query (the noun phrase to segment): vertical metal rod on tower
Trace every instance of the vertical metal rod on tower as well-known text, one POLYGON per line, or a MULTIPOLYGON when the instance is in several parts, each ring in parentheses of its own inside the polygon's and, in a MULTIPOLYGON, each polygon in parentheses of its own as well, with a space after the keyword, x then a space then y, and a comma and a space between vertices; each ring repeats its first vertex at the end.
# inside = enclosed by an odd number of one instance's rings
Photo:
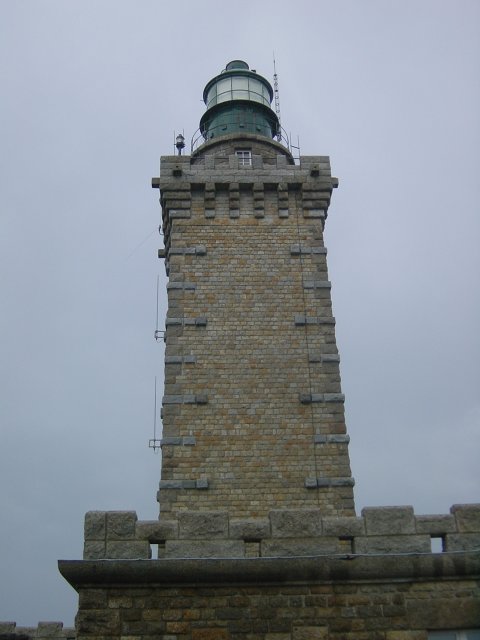
POLYGON ((276 66, 275 55, 273 51, 274 80, 274 93, 275 111, 278 118, 279 128, 278 127, 277 139, 280 143, 282 137, 281 132, 281 125, 280 108, 279 93, 278 76, 276 70, 276 66))

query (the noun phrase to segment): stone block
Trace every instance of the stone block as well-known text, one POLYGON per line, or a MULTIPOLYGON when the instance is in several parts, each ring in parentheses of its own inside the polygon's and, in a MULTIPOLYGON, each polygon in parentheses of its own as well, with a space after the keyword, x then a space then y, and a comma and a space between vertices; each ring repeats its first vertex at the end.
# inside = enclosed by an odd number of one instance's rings
POLYGON ((403 553, 427 553, 431 552, 431 543, 429 535, 390 535, 376 536, 369 535, 355 537, 354 544, 354 553, 363 554, 377 554, 382 553, 386 554, 403 553))
POLYGON ((413 507, 409 506, 399 506, 397 507, 369 507, 362 509, 362 515, 365 521, 367 535, 390 535, 415 533, 415 521, 413 507))
POLYGON ((6 621, 0 621, 0 634, 8 634, 13 633, 15 632, 16 622, 6 621))
POLYGON ((106 557, 106 543, 103 541, 85 541, 84 545, 83 556, 83 560, 89 560, 102 559, 106 557))
POLYGON ((176 541, 167 541, 165 547, 165 558, 243 558, 245 555, 245 545, 243 541, 239 540, 178 540, 176 541))
POLYGON ((454 515, 445 515, 429 515, 417 516, 415 517, 416 527, 416 533, 426 533, 435 536, 439 536, 448 533, 456 532, 456 525, 454 515))
POLYGON ((129 540, 127 541, 107 541, 106 548, 106 558, 111 559, 149 559, 151 555, 150 545, 147 541, 129 540))
POLYGON ((184 539, 210 539, 228 538, 228 512, 196 512, 186 511, 178 514, 179 532, 179 538, 184 539))
POLYGON ((463 601, 461 607, 458 601, 460 599, 453 597, 441 597, 441 593, 437 593, 436 597, 413 599, 407 601, 407 619, 414 620, 417 628, 446 630, 444 629, 460 629, 477 628, 480 623, 480 610, 478 606, 478 598, 473 597, 463 601))
POLYGON ((63 622, 57 621, 44 621, 38 623, 37 632, 37 637, 49 637, 56 636, 62 633, 63 627, 63 622))
POLYGON ((140 540, 146 540, 152 543, 157 543, 162 542, 168 539, 174 539, 178 538, 178 524, 177 520, 169 520, 159 519, 161 520, 145 521, 138 521, 136 525, 136 538, 140 540))
MULTIPOLYGON (((192 634, 191 636, 192 640, 230 640, 230 635, 226 628, 211 627, 213 628, 204 628, 192 629, 192 634)), ((177 640, 177 636, 174 636, 175 640, 177 640)))
POLYGON ((320 536, 322 532, 321 518, 319 509, 301 510, 288 510, 278 510, 270 511, 269 515, 271 526, 272 537, 277 538, 308 537, 320 536))
POLYGON ((258 540, 270 537, 270 520, 265 518, 251 518, 247 519, 235 518, 230 518, 229 529, 229 537, 236 539, 243 539, 258 540))
POLYGON ((110 511, 106 513, 106 522, 107 540, 122 540, 135 539, 135 530, 137 519, 137 515, 135 511, 110 511))
POLYGON ((462 533, 471 533, 476 532, 480 533, 480 504, 456 504, 451 507, 450 511, 455 517, 457 525, 457 530, 462 533))
POLYGON ((292 630, 292 640, 328 640, 328 627, 324 626, 294 626, 292 630))
POLYGON ((336 554, 341 552, 338 538, 334 537, 318 536, 320 537, 286 538, 282 539, 276 538, 266 539, 261 542, 261 557, 281 557, 304 556, 312 556, 330 554, 336 554))
POLYGON ((323 533, 324 535, 342 537, 342 536, 349 537, 360 536, 365 535, 365 526, 363 518, 359 517, 322 517, 323 533))
POLYGON ((84 540, 104 540, 106 536, 106 512, 102 511, 90 511, 85 514, 84 531, 84 540))
POLYGON ((449 552, 454 551, 472 551, 480 549, 480 533, 459 533, 457 534, 447 534, 445 537, 445 551, 449 552))

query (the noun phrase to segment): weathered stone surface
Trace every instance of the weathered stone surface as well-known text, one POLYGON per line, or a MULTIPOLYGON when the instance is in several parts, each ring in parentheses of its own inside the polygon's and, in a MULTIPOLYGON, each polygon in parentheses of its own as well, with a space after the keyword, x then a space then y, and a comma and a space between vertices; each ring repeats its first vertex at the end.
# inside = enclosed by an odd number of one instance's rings
POLYGON ((480 533, 460 533, 456 534, 447 534, 445 537, 446 552, 459 551, 480 550, 480 533))
POLYGON ((246 519, 234 518, 230 518, 229 525, 229 537, 235 539, 251 539, 258 540, 270 537, 270 520, 266 518, 252 518, 246 519))
POLYGON ((63 622, 57 621, 44 621, 38 623, 37 634, 40 637, 45 637, 56 636, 63 631, 63 622))
POLYGON ((170 521, 163 518, 159 520, 149 521, 139 521, 136 525, 136 538, 142 540, 147 540, 152 543, 157 543, 169 539, 176 539, 178 536, 178 520, 172 520, 170 521))
POLYGON ((366 531, 368 535, 390 535, 415 533, 415 522, 413 508, 410 506, 400 506, 396 507, 370 507, 362 509, 362 515, 365 521, 366 531))
POLYGON ((464 533, 480 533, 480 504, 456 504, 451 507, 451 512, 454 516, 457 524, 458 531, 464 533))
POLYGON ((137 519, 137 515, 135 511, 108 511, 106 514, 106 522, 107 540, 120 540, 135 539, 135 530, 137 519))
POLYGON ((323 534, 328 536, 361 536, 365 534, 365 527, 363 518, 351 517, 323 517, 322 520, 323 530, 323 534))
POLYGON ((416 533, 427 533, 434 536, 442 535, 446 533, 451 533, 456 531, 456 524, 454 516, 450 515, 424 515, 415 517, 416 527, 416 533))
POLYGON ((364 537, 360 536, 355 537, 354 548, 354 553, 383 553, 387 554, 402 553, 429 553, 431 550, 430 536, 424 535, 387 535, 379 536, 369 535, 364 537))
POLYGON ((245 546, 242 540, 196 540, 187 540, 167 541, 165 547, 165 558, 243 558, 245 554, 245 546))
POLYGON ((335 554, 341 551, 337 537, 320 536, 313 538, 304 537, 286 538, 282 539, 274 538, 263 540, 261 544, 261 553, 262 557, 279 557, 314 556, 328 554, 335 554))
POLYGON ((328 626, 294 626, 292 630, 291 640, 328 640, 328 626))
POLYGON ((226 511, 221 512, 182 512, 178 514, 179 534, 179 539, 209 539, 228 538, 228 515, 226 511))
POLYGON ((104 540, 106 536, 106 512, 102 511, 90 511, 85 514, 84 531, 84 540, 104 540))
POLYGON ((319 509, 303 510, 275 510, 270 512, 269 516, 271 527, 272 537, 277 538, 284 538, 318 536, 322 533, 321 517, 319 509))
POLYGON ((92 560, 101 559, 106 557, 106 541, 94 541, 90 540, 84 542, 83 558, 86 560, 92 560))
POLYGON ((106 557, 113 559, 148 559, 150 556, 150 546, 148 541, 129 540, 127 541, 107 541, 106 548, 106 557))

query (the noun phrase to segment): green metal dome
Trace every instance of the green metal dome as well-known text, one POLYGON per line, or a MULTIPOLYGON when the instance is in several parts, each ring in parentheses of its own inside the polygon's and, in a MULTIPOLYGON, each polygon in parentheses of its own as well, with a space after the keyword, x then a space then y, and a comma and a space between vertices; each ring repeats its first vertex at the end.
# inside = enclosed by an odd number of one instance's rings
POLYGON ((203 99, 208 109, 200 120, 200 131, 205 140, 224 135, 235 133, 250 133, 273 138, 279 133, 279 121, 277 116, 270 106, 273 98, 273 88, 267 80, 249 68, 248 64, 241 60, 233 60, 227 64, 225 70, 208 82, 203 93, 203 99))

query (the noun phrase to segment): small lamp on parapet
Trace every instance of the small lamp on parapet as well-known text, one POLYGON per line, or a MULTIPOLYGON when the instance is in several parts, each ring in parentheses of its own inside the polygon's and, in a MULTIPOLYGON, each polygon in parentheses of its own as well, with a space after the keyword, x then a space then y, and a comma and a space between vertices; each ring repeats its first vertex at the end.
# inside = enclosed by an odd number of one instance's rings
POLYGON ((176 137, 176 141, 175 145, 177 149, 179 155, 183 154, 182 153, 182 149, 184 149, 185 145, 185 139, 183 135, 179 133, 176 137))

